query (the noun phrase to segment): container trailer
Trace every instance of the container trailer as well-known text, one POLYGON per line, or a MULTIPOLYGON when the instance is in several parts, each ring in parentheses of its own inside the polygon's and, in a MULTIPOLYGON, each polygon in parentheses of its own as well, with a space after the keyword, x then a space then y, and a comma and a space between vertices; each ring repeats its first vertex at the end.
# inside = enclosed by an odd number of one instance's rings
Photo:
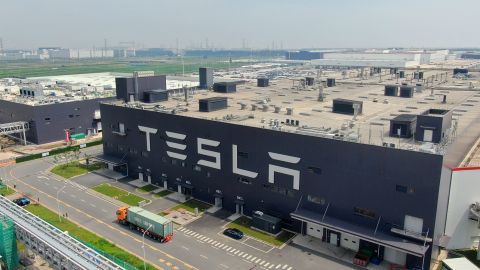
POLYGON ((116 211, 117 216, 117 220, 119 223, 129 227, 130 229, 139 231, 152 238, 161 242, 167 242, 171 240, 173 236, 173 222, 166 218, 155 214, 139 207, 121 207, 116 211))

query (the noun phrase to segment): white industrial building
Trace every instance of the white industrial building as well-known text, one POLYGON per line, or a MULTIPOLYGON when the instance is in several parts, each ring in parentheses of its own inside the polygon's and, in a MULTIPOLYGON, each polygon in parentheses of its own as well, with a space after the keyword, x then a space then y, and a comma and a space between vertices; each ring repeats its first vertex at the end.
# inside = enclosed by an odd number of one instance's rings
POLYGON ((113 50, 100 48, 98 49, 69 49, 63 48, 59 49, 48 50, 48 54, 50 58, 55 59, 75 59, 96 58, 110 58, 115 56, 113 50))
POLYGON ((384 67, 401 68, 412 67, 425 64, 436 63, 443 61, 448 57, 449 50, 427 51, 422 50, 416 51, 385 50, 383 51, 347 52, 325 52, 322 59, 312 60, 312 64, 327 66, 339 66, 362 67, 384 67))

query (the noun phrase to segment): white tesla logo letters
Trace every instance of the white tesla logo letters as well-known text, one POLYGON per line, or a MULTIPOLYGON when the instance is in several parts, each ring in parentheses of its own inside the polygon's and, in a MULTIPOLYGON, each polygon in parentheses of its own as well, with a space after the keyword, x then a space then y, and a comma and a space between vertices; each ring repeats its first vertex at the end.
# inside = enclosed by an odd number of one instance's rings
POLYGON ((238 156, 237 145, 233 144, 232 147, 232 153, 233 173, 237 174, 251 178, 256 178, 258 175, 258 173, 250 171, 243 169, 238 168, 238 156))
MULTIPOLYGON (((275 173, 280 173, 292 176, 293 178, 293 189, 298 190, 299 190, 300 174, 299 170, 295 170, 287 168, 269 164, 269 173, 268 179, 269 183, 274 183, 275 177, 275 173)), ((276 160, 288 163, 297 164, 300 160, 300 158, 271 152, 268 152, 269 156, 274 160, 276 160)))
MULTIPOLYGON (((164 132, 166 133, 167 137, 183 141, 186 137, 186 135, 178 133, 168 131, 164 132)), ((177 142, 166 141, 167 146, 174 149, 179 150, 185 150, 187 146, 185 144, 175 143, 177 142)), ((167 155, 172 158, 175 158, 180 160, 184 160, 188 157, 186 155, 182 154, 176 152, 166 151, 167 155)))
MULTIPOLYGON (((221 168, 221 153, 215 151, 204 149, 204 146, 217 147, 221 144, 219 141, 212 140, 201 138, 197 138, 197 154, 213 158, 214 161, 201 159, 200 158, 196 164, 220 170, 221 168)), ((166 142, 168 149, 166 152, 169 157, 181 160, 186 160, 187 156, 185 153, 179 153, 179 151, 185 151, 187 147, 185 141, 186 135, 169 131, 165 131, 167 138, 166 142)), ((276 165, 268 164, 268 182, 274 184, 275 182, 275 172, 293 177, 293 189, 299 190, 300 180, 300 171, 276 165)), ((232 167, 233 173, 251 178, 257 178, 258 174, 257 172, 242 169, 238 167, 238 147, 236 144, 232 144, 232 167)), ((269 157, 273 160, 291 164, 299 164, 301 158, 272 152, 268 152, 269 157)), ((147 151, 151 151, 150 138, 150 134, 156 134, 158 130, 157 129, 143 126, 138 126, 139 130, 146 133, 146 145, 147 151)))
POLYGON ((138 126, 139 130, 146 133, 146 143, 147 151, 150 152, 150 134, 155 134, 157 133, 157 129, 147 127, 143 126, 138 126))
POLYGON ((220 142, 201 138, 197 138, 197 146, 198 154, 199 154, 215 158, 215 162, 205 160, 201 159, 196 164, 201 165, 209 167, 220 170, 221 168, 221 159, 220 154, 221 153, 203 149, 202 146, 205 145, 209 146, 216 147, 220 145, 220 142))

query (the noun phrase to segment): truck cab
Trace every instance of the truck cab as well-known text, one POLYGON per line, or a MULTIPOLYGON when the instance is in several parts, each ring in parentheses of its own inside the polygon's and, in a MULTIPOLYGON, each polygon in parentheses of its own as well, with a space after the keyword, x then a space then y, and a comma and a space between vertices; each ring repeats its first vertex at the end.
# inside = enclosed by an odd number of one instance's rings
POLYGON ((125 223, 127 221, 128 207, 122 207, 118 209, 116 213, 117 217, 117 221, 120 223, 125 223))

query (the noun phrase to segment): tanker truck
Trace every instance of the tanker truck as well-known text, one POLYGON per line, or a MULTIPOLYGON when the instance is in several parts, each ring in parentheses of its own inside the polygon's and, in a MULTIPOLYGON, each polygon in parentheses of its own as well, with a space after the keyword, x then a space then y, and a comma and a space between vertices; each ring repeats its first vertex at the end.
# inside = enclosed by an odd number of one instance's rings
POLYGON ((171 240, 173 236, 173 224, 171 220, 155 214, 139 207, 120 207, 116 213, 117 217, 117 221, 121 224, 129 227, 130 229, 138 231, 153 239, 157 240, 161 242, 167 242, 171 240))

